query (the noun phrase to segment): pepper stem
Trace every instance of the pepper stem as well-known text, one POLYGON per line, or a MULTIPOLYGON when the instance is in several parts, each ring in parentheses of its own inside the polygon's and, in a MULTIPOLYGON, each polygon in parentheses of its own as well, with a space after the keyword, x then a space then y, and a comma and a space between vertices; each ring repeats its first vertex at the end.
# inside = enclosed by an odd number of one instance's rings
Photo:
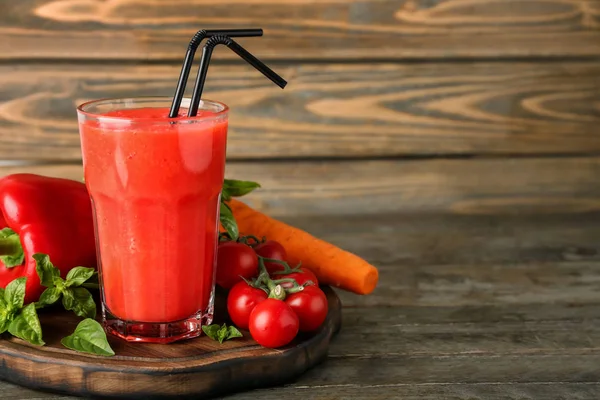
POLYGON ((0 237, 0 256, 17 256, 22 253, 22 247, 19 236, 16 233, 7 237, 0 237))

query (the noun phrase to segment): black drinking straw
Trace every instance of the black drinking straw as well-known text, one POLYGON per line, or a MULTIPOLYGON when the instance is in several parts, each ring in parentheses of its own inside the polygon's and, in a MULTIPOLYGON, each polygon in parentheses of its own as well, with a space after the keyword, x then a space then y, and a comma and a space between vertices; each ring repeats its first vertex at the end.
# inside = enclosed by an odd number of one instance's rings
POLYGON ((179 78, 178 83, 169 114, 169 118, 173 118, 177 116, 185 90, 190 71, 196 51, 203 39, 207 37, 209 38, 218 35, 226 35, 232 37, 255 37, 263 35, 263 29, 220 29, 218 30, 200 30, 194 35, 189 44, 184 60, 179 78))
POLYGON ((215 35, 206 42, 204 46, 197 77, 188 113, 188 117, 196 116, 199 106, 206 78, 211 56, 215 46, 223 43, 273 82, 283 89, 287 83, 284 79, 259 60, 237 43, 227 36, 221 35, 215 35))

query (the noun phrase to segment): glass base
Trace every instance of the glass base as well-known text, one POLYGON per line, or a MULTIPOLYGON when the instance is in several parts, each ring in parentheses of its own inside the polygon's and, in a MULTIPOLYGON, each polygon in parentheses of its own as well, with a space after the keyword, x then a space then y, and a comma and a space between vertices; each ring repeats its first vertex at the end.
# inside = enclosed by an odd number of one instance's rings
POLYGON ((109 333, 130 342, 139 342, 165 344, 185 339, 189 339, 197 337, 202 334, 202 325, 211 325, 213 318, 212 310, 206 313, 198 313, 186 319, 178 321, 165 323, 161 323, 130 321, 122 320, 111 314, 109 310, 103 305, 102 309, 103 324, 108 333, 109 333))

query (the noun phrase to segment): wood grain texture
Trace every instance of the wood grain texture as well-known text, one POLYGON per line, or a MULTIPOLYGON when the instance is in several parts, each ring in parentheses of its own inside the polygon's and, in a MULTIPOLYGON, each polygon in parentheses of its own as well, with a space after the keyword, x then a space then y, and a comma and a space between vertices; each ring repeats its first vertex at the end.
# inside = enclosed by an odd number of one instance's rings
MULTIPOLYGON (((367 259, 380 270, 380 282, 372 295, 360 297, 340 292, 343 305, 353 307, 389 307, 410 320, 432 323, 437 319, 458 323, 466 322, 479 315, 486 315, 493 321, 498 312, 508 316, 514 307, 532 304, 550 304, 562 301, 573 309, 524 309, 513 316, 515 320, 530 319, 533 312, 550 319, 552 312, 564 315, 577 314, 577 307, 598 301, 596 280, 600 270, 600 217, 598 213, 560 215, 425 215, 421 214, 351 217, 323 217, 318 219, 286 218, 288 222, 367 259), (463 311, 451 317, 439 310, 449 306, 461 307, 463 311), (419 317, 419 309, 427 308, 429 317, 419 317)), ((594 308, 588 308, 581 318, 594 318, 594 308)))
POLYGON ((324 240, 351 251, 380 267, 387 266, 386 270, 393 271, 393 265, 411 267, 416 270, 423 266, 461 265, 477 268, 477 266, 537 263, 549 264, 569 262, 600 262, 600 218, 598 213, 564 214, 553 213, 533 215, 529 214, 498 215, 427 213, 387 214, 364 214, 338 216, 296 217, 288 215, 283 217, 286 222, 312 233, 324 240))
MULTIPOLYGON (((365 64, 279 65, 276 69, 291 81, 283 92, 247 66, 221 66, 210 69, 205 97, 221 100, 232 108, 228 146, 228 159, 253 159, 301 157, 355 157, 463 154, 572 154, 600 152, 600 135, 597 130, 600 120, 600 62, 580 63, 561 63, 390 64, 372 65, 365 64)), ((179 72, 179 66, 153 66, 51 65, 0 66, 0 159, 81 160, 75 107, 84 101, 99 98, 160 95, 172 96, 179 72)))
MULTIPOLYGON (((592 157, 543 159, 518 158, 514 159, 485 159, 410 161, 349 161, 279 162, 261 163, 243 162, 229 163, 226 168, 226 176, 237 179, 258 180, 262 185, 262 189, 245 198, 249 204, 274 216, 295 215, 333 215, 363 213, 374 214, 380 213, 445 211, 468 214, 503 214, 573 212, 586 212, 600 209, 600 189, 597 184, 600 167, 600 158, 592 157)), ((39 165, 35 166, 0 166, 0 176, 21 171, 81 180, 83 176, 81 165, 39 165)))
MULTIPOLYGON (((597 399, 600 394, 600 383, 596 382, 574 383, 563 382, 507 383, 455 383, 396 384, 332 384, 315 387, 307 385, 298 385, 279 388, 256 390, 225 397, 222 399, 233 400, 280 400, 282 395, 287 399, 297 400, 314 399, 341 400, 345 399, 362 400, 387 400, 395 398, 400 398, 404 400, 438 400, 442 399, 465 400, 513 400, 536 399, 540 400, 573 399, 585 399, 592 400, 597 399)), ((7 383, 1 383, 5 400, 75 400, 75 397, 38 392, 7 383)))
POLYGON ((380 275, 387 271, 398 276, 397 280, 391 281, 380 278, 380 283, 372 295, 363 297, 352 297, 344 294, 340 297, 349 305, 372 306, 385 305, 399 307, 417 305, 426 307, 431 306, 452 305, 474 307, 479 305, 498 304, 502 305, 555 302, 589 303, 598 300, 598 286, 596 282, 600 279, 600 269, 596 260, 592 262, 538 263, 499 265, 489 264, 484 267, 456 265, 437 265, 413 267, 404 267, 400 265, 383 266, 379 268, 380 275))
POLYGON ((458 357, 468 355, 505 355, 542 353, 559 349, 567 351, 600 346, 599 320, 597 314, 598 302, 593 299, 591 303, 570 304, 566 303, 514 304, 510 306, 495 305, 457 306, 433 306, 371 307, 367 310, 362 307, 347 307, 344 311, 344 333, 342 339, 333 342, 329 352, 329 358, 364 357, 396 357, 433 356, 458 357), (579 335, 572 335, 575 330, 581 331, 579 335))
MULTIPOLYGON (((577 215, 567 214, 505 216, 428 214, 358 215, 347 217, 330 216, 314 218, 286 217, 287 221, 361 255, 381 267, 380 294, 386 293, 376 305, 361 301, 371 298, 343 295, 343 328, 332 343, 327 360, 289 385, 237 394, 226 398, 231 400, 264 399, 384 399, 395 398, 420 399, 596 399, 600 394, 600 338, 599 297, 590 295, 597 284, 600 267, 600 212, 577 215), (447 299, 448 292, 474 294, 471 305, 447 299), (407 281, 422 289, 420 293, 407 289, 407 281), (410 298, 412 303, 399 304, 396 297, 410 298), (483 293, 489 297, 483 303, 476 300, 483 293), (580 291, 590 296, 577 296, 580 291)), ((42 399, 65 400, 71 397, 36 392, 9 384, 0 383, 4 398, 15 400, 38 398, 42 399)))
MULTIPOLYGON (((45 346, 39 347, 15 338, 0 341, 0 378, 32 388, 60 391, 90 397, 99 397, 153 399, 210 396, 252 388, 280 384, 290 380, 323 360, 326 355, 330 340, 340 327, 341 319, 341 305, 339 299, 331 288, 323 287, 328 301, 328 315, 324 323, 315 333, 299 335, 291 344, 279 349, 268 349, 260 346, 250 338, 248 332, 244 332, 244 337, 219 344, 205 336, 168 345, 146 344, 126 342, 110 335, 108 340, 117 355, 113 357, 103 357, 74 352, 64 348, 59 340, 73 332, 79 320, 76 316, 61 309, 40 311, 40 321, 43 327, 45 346)), ((222 296, 215 301, 224 305, 226 297, 222 296)))
POLYGON ((557 381, 574 383, 597 381, 600 377, 598 365, 600 359, 599 348, 561 351, 547 351, 542 354, 513 354, 501 357, 493 355, 436 356, 390 357, 352 357, 341 359, 328 359, 319 370, 308 371, 305 376, 314 386, 330 384, 333 380, 342 385, 351 385, 365 380, 364 375, 368 372, 368 383, 372 385, 401 384, 422 384, 458 382, 467 383, 510 382, 526 383, 531 382, 557 381))
POLYGON ((376 385, 372 384, 323 385, 319 387, 301 386, 294 386, 286 389, 275 389, 255 391, 226 398, 230 400, 252 400, 258 398, 266 400, 278 400, 282 394, 291 399, 305 399, 309 396, 313 399, 342 399, 387 400, 396 398, 406 400, 438 400, 442 399, 475 400, 512 400, 535 399, 596 399, 600 393, 600 384, 595 382, 579 383, 558 383, 550 382, 528 383, 483 383, 472 384, 458 383, 395 384, 376 385))
MULTIPOLYGON (((209 2, 202 0, 180 0, 175 3, 149 0, 22 0, 16 3, 5 0, 0 4, 0 35, 6 39, 0 42, 0 58, 101 59, 170 60, 179 61, 191 36, 199 29, 258 26, 265 27, 267 34, 262 40, 243 41, 263 59, 363 59, 528 56, 568 55, 595 56, 600 52, 600 8, 596 0, 541 0, 519 1, 491 0, 468 1, 460 0, 328 0, 321 1, 301 0, 282 2, 267 0, 209 2)), ((235 58, 232 52, 219 52, 218 58, 235 58)))

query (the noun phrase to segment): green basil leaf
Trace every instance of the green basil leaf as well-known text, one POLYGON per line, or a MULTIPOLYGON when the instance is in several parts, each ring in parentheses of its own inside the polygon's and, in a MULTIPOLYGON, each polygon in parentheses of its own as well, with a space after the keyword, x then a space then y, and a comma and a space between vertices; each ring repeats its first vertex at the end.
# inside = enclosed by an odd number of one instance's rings
POLYGON ((222 325, 214 324, 206 326, 202 326, 202 329, 205 334, 212 339, 221 343, 226 340, 228 340, 237 337, 241 337, 243 336, 239 330, 233 326, 228 327, 225 323, 222 325))
POLYGON ((228 330, 227 337, 228 340, 233 338, 242 337, 244 336, 242 334, 235 326, 231 325, 233 326, 229 326, 228 330))
POLYGON ((62 339, 61 342, 65 347, 76 351, 105 356, 114 356, 115 354, 108 342, 106 334, 100 323, 91 318, 87 318, 80 322, 72 334, 62 339))
POLYGON ((25 294, 26 283, 27 277, 22 277, 13 280, 6 286, 4 294, 4 298, 7 304, 7 309, 18 310, 23 307, 25 294))
POLYGON ((41 327, 34 303, 30 303, 22 309, 20 313, 13 320, 8 327, 8 332, 13 335, 35 345, 41 346, 45 344, 42 338, 42 331, 41 327))
POLYGON ((95 271, 93 268, 79 267, 75 267, 69 271, 66 277, 66 287, 76 287, 80 286, 94 275, 95 271))
POLYGON ((12 318, 8 315, 4 313, 3 313, 1 314, 0 315, 0 334, 6 332, 10 323, 11 323, 12 318))
POLYGON ((99 289, 98 271, 94 271, 94 274, 80 286, 94 289, 99 289))
POLYGON ((60 271, 56 268, 52 264, 48 255, 40 253, 37 253, 32 256, 36 263, 36 270, 38 275, 40 279, 41 284, 46 287, 51 287, 56 285, 56 278, 60 278, 60 271))
POLYGON ((60 299, 61 295, 61 290, 55 287, 46 288, 40 297, 36 304, 36 308, 42 308, 49 305, 56 303, 60 299))
POLYGON ((18 266, 22 264, 24 260, 24 255, 23 248, 20 241, 19 235, 9 228, 4 228, 0 230, 0 239, 10 239, 11 243, 11 250, 14 250, 14 254, 0 256, 0 259, 6 268, 12 268, 18 266))
POLYGON ((8 326, 12 319, 15 311, 10 309, 7 302, 5 298, 5 289, 0 287, 0 334, 5 332, 7 330, 8 326))
POLYGON ((217 332, 217 340, 222 344, 225 339, 226 341, 228 332, 225 322, 217 332))
POLYGON ((57 276, 53 276, 52 279, 52 285, 49 287, 55 287, 62 291, 66 287, 66 283, 64 279, 61 278, 63 277, 57 276))
POLYGON ((231 200, 231 195, 230 195, 228 190, 224 187, 223 186, 221 193, 221 201, 227 201, 231 200))
POLYGON ((232 212, 228 205, 224 203, 221 203, 220 208, 220 223, 226 230, 232 240, 237 240, 239 234, 238 227, 232 212))
POLYGON ((234 197, 238 197, 243 196, 251 192, 256 189, 262 187, 257 182, 237 180, 225 179, 223 185, 223 190, 226 192, 228 196, 234 197))
POLYGON ((202 329, 205 334, 210 338, 214 340, 218 340, 218 331, 220 330, 220 326, 217 324, 211 324, 213 325, 208 325, 202 326, 202 329))
POLYGON ((90 292, 84 288, 79 287, 77 288, 69 288, 64 290, 62 300, 63 305, 66 310, 73 311, 77 316, 85 318, 95 318, 96 312, 96 305, 90 292))
POLYGON ((90 289, 99 289, 99 285, 98 274, 96 270, 93 275, 86 281, 80 286, 90 289))

